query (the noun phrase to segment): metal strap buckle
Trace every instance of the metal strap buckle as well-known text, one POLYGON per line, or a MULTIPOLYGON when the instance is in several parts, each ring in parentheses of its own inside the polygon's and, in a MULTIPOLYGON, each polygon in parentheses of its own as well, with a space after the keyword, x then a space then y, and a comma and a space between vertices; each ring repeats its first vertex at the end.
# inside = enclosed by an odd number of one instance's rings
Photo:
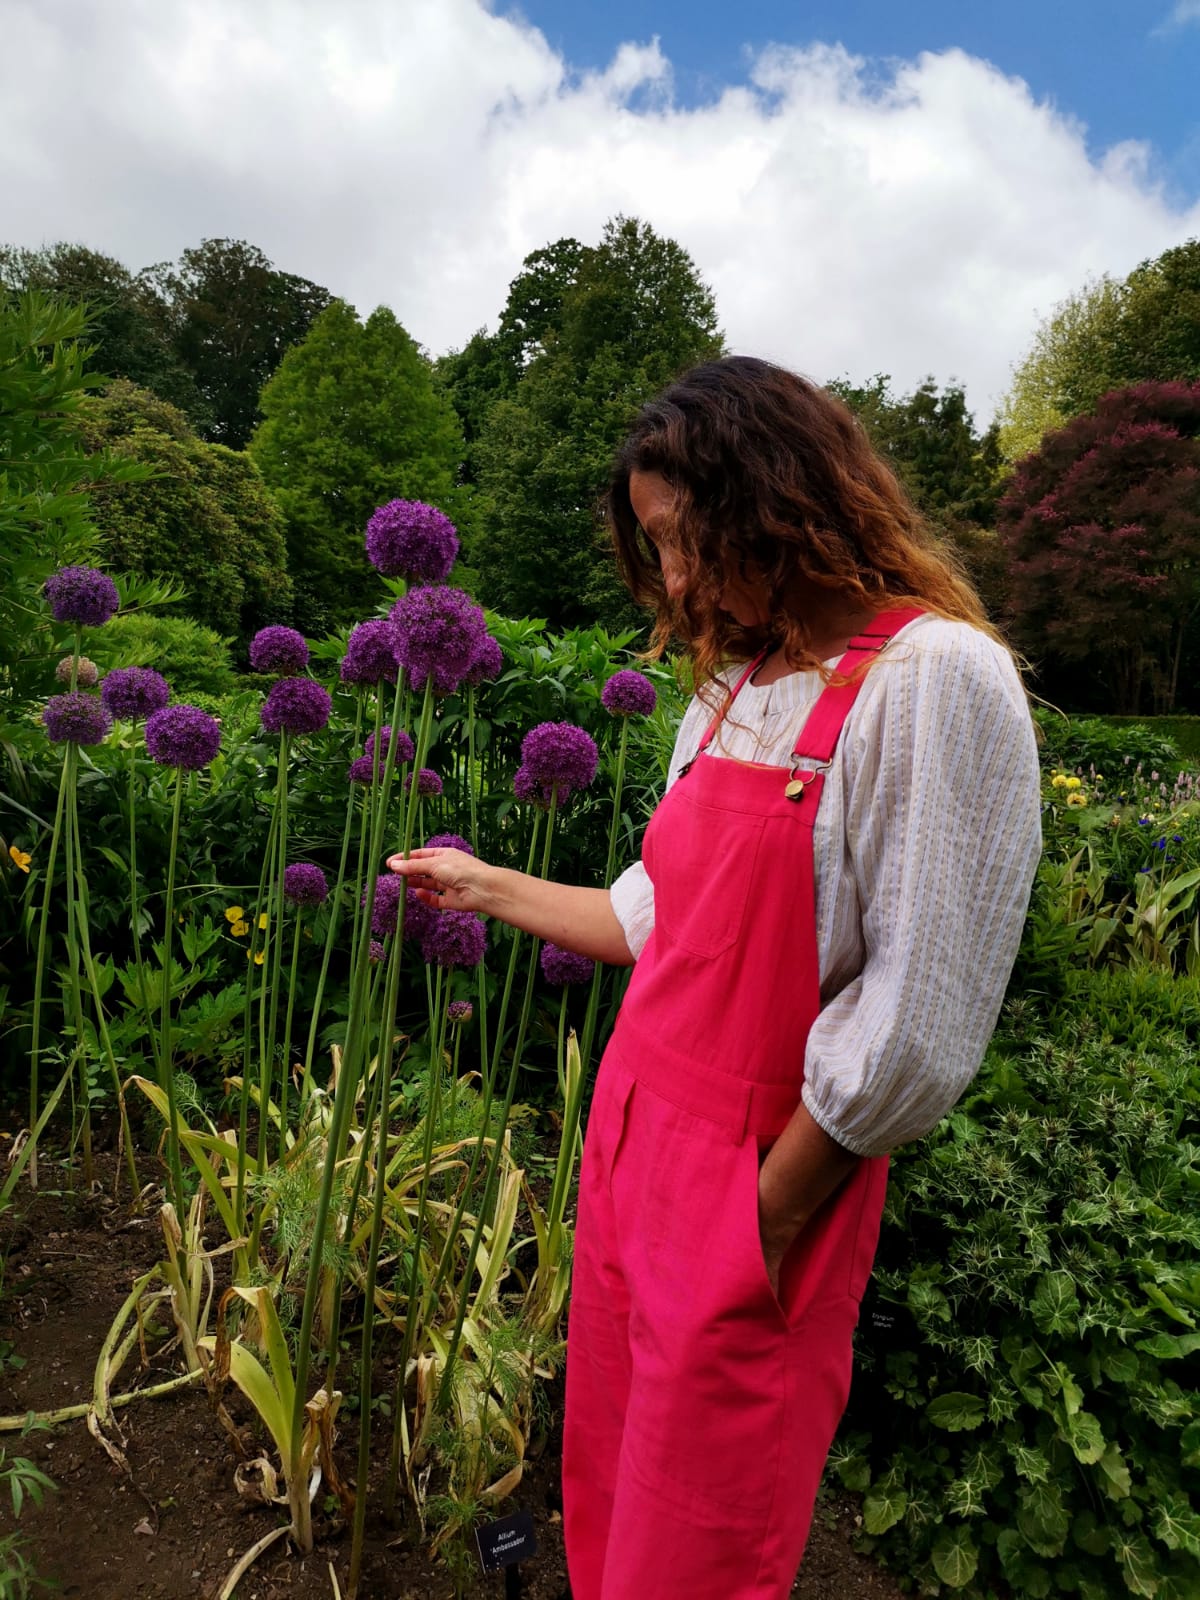
POLYGON ((802 756, 798 757, 793 751, 793 763, 789 772, 789 779, 785 786, 784 795, 791 800, 800 800, 809 784, 813 782, 818 774, 830 770, 833 764, 832 758, 822 761, 802 756))

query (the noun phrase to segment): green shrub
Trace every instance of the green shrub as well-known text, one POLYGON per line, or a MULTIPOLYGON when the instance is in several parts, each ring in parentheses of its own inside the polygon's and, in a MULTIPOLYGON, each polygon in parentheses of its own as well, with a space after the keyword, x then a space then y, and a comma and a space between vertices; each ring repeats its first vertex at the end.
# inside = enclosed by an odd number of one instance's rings
POLYGON ((1038 706, 1034 712, 1034 719, 1042 735, 1041 757, 1044 765, 1086 773, 1092 768, 1108 775, 1110 783, 1115 782, 1123 766, 1142 763, 1148 771, 1152 767, 1161 771, 1168 782, 1173 782, 1182 764, 1181 750, 1172 734, 1179 719, 1157 719, 1153 721, 1092 717, 1067 717, 1038 706))
POLYGON ((896 1158, 877 1275, 878 1305, 863 1318, 863 1373, 833 1463, 844 1484, 864 1492, 864 1528, 870 1544, 925 1595, 951 1590, 1035 1600, 1060 1592, 1100 1600, 1130 1593, 1165 1600, 1193 1600, 1200 1591, 1200 1420, 1194 1384, 1200 1317, 1200 1225, 1195 1198, 1200 1190, 1200 985, 1159 972, 1113 971, 1096 977, 1074 974, 1063 1004, 1052 1013, 1026 998, 1011 1003, 972 1094, 930 1137, 896 1158))
POLYGON ((230 641, 206 626, 184 617, 134 612, 117 616, 101 630, 96 630, 86 643, 92 656, 103 670, 132 665, 152 667, 168 679, 175 699, 188 701, 198 694, 221 697, 230 694, 236 686, 230 641))

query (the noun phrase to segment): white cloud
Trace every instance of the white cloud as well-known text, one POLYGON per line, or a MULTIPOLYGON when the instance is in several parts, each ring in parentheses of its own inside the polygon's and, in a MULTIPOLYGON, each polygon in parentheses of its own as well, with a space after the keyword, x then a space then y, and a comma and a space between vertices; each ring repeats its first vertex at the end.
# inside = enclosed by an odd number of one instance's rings
POLYGON ((1200 0, 1177 0, 1170 12, 1154 30, 1157 35, 1194 23, 1200 23, 1200 0))
POLYGON ((929 372, 966 381, 973 406, 988 413, 1041 315, 1096 273, 1119 272, 1200 231, 1200 205, 1181 211, 1155 182, 1153 152, 1128 142, 1090 159, 1082 126, 989 65, 957 51, 889 64, 854 59, 838 46, 774 47, 751 60, 748 78, 699 108, 674 101, 671 68, 657 41, 622 44, 605 71, 578 74, 526 23, 468 0, 262 0, 251 9, 235 0, 4 0, 6 45, 0 72, 0 230, 15 243, 77 238, 137 266, 170 257, 205 235, 251 238, 280 265, 324 283, 365 310, 384 301, 431 351, 452 347, 497 315, 524 254, 565 233, 591 240, 617 210, 644 218, 688 247, 714 290, 730 344, 826 377, 887 371, 907 387, 929 372))

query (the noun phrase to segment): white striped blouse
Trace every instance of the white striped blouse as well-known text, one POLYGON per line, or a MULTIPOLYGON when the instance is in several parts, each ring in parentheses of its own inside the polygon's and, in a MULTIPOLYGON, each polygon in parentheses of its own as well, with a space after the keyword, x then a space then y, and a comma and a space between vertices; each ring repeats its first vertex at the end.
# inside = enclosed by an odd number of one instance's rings
MULTIPOLYGON (((1017 950, 1041 843, 1039 770, 1031 720, 1021 683, 1007 651, 971 625, 926 615, 911 623, 873 664, 846 722, 813 829, 822 1009, 808 1036, 802 1098, 815 1120, 835 1141, 859 1155, 878 1155, 926 1133, 950 1110, 977 1070, 997 1017, 1017 950)), ((794 673, 764 687, 747 682, 709 749, 713 756, 783 765, 823 684, 816 673, 794 673)), ((654 926, 653 885, 640 861, 612 885, 613 906, 632 952, 639 955, 654 926)), ((680 725, 668 780, 693 756, 712 712, 694 698, 680 725)))

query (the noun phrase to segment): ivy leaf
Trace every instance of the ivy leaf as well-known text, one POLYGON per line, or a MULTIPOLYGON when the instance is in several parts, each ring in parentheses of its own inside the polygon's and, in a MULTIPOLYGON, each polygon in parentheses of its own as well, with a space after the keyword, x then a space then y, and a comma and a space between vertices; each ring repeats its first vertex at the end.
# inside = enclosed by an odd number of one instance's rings
POLYGON ((979 1397, 968 1393, 954 1391, 934 1397, 925 1408, 927 1417, 936 1426, 952 1432, 973 1430, 983 1424, 985 1413, 984 1401, 979 1397))
POLYGON ((1066 1431, 1069 1444, 1077 1460, 1085 1464, 1095 1464, 1101 1460, 1107 1447, 1098 1418, 1088 1412, 1080 1410, 1068 1418, 1066 1431))
POLYGON ((1031 1548, 1040 1555, 1051 1557, 1060 1555, 1064 1549, 1069 1523, 1057 1483, 1034 1484, 1018 1492, 1017 1526, 1031 1548))
POLYGON ((901 1489, 888 1485, 885 1479, 863 1500, 863 1526, 867 1535, 878 1536, 886 1532, 902 1518, 907 1506, 907 1494, 901 1489))
POLYGON ((1158 1333, 1149 1338, 1138 1342, 1137 1348, 1160 1360, 1168 1360, 1186 1357, 1200 1348, 1200 1331, 1177 1336, 1158 1333))
POLYGON ((1182 1550, 1191 1555, 1200 1558, 1200 1513, 1193 1511, 1186 1501, 1172 1497, 1160 1506, 1154 1528, 1155 1535, 1171 1550, 1182 1550))
POLYGON ((1151 1600, 1158 1594, 1159 1567, 1153 1551, 1147 1539, 1141 1534, 1126 1534, 1116 1540, 1116 1549, 1127 1588, 1135 1595, 1147 1597, 1151 1600))
POLYGON ((1047 1481, 1050 1471, 1050 1464, 1044 1453, 1038 1449, 1015 1445, 1012 1450, 1013 1463, 1017 1474, 1031 1483, 1038 1483, 1047 1481))
POLYGON ((836 1471, 843 1486, 855 1493, 863 1493, 870 1485, 870 1466, 866 1457, 861 1454, 855 1453, 836 1463, 836 1471))
POLYGON ((962 1588, 972 1580, 978 1567, 978 1551, 967 1529, 961 1527, 951 1530, 943 1530, 933 1547, 931 1559, 938 1576, 949 1588, 962 1588))
POLYGON ((1110 1538, 1107 1527, 1099 1522, 1094 1512, 1087 1508, 1077 1514, 1072 1522, 1071 1531, 1074 1544, 1086 1553, 1095 1556, 1102 1556, 1109 1550, 1110 1538))
POLYGON ((1079 1307, 1074 1281, 1069 1273, 1056 1271, 1042 1275, 1030 1303, 1030 1311, 1039 1329, 1045 1334, 1070 1336, 1077 1332, 1079 1307))
POLYGON ((1116 1443, 1110 1443, 1096 1464, 1106 1479, 1104 1486, 1106 1493, 1110 1499, 1119 1500, 1128 1498, 1131 1492, 1131 1474, 1116 1443))
POLYGON ((1126 1349, 1114 1349, 1103 1357, 1102 1366, 1104 1373, 1112 1382, 1123 1385, 1131 1384, 1136 1380, 1138 1371, 1138 1362, 1133 1352, 1126 1349))

